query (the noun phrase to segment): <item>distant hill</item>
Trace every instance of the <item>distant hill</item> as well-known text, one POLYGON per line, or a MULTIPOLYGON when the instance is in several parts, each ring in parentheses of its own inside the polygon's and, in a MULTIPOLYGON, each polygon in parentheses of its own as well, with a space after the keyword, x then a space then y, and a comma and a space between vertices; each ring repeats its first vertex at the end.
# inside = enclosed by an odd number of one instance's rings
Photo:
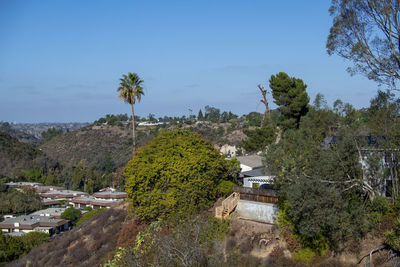
POLYGON ((107 159, 111 157, 113 169, 124 166, 131 157, 132 153, 132 141, 127 135, 129 131, 121 130, 117 127, 109 127, 105 129, 87 127, 79 130, 66 133, 60 136, 56 136, 46 143, 39 145, 40 149, 53 160, 59 162, 62 166, 69 165, 76 166, 82 159, 86 159, 90 163, 99 169, 101 169, 107 159))
POLYGON ((48 130, 53 128, 58 130, 59 129, 63 131, 63 132, 74 131, 87 126, 90 123, 79 123, 75 122, 69 123, 16 123, 0 122, 0 131, 7 133, 12 136, 18 139, 19 141, 30 144, 34 146, 38 145, 42 139, 42 133, 48 130))
POLYGON ((27 170, 31 168, 42 169, 49 166, 49 161, 45 154, 40 150, 35 148, 29 144, 21 142, 16 138, 7 133, 0 131, 0 176, 12 176, 15 171, 22 170, 27 170))
POLYGON ((51 128, 60 129, 64 132, 70 131, 74 131, 89 125, 89 123, 84 123, 73 122, 69 123, 15 123, 9 125, 15 130, 26 133, 32 135, 38 139, 40 140, 42 137, 41 133, 51 128))
MULTIPOLYGON (((74 168, 84 159, 101 175, 108 171, 108 173, 126 165, 132 155, 132 135, 131 125, 125 121, 115 123, 107 122, 88 125, 82 123, 72 124, 12 124, 0 122, 0 128, 7 132, 1 135, 2 143, 0 154, 0 175, 11 177, 19 170, 28 170, 32 168, 42 170, 43 175, 47 173, 50 168, 56 169, 54 173, 58 176, 59 182, 65 186, 70 186, 74 168), (58 125, 58 129, 65 129, 65 127, 81 127, 77 130, 69 130, 63 134, 54 136, 49 140, 39 139, 30 134, 49 129, 54 129, 58 125)), ((139 147, 151 140, 162 130, 172 130, 178 128, 185 128, 200 134, 212 143, 220 146, 224 144, 239 145, 242 139, 246 138, 242 131, 242 127, 238 124, 201 122, 188 124, 176 123, 137 127, 137 143, 139 147)))
POLYGON ((19 141, 30 144, 31 145, 36 146, 40 139, 31 134, 28 133, 20 130, 18 130, 12 127, 12 125, 7 122, 0 122, 0 131, 1 131, 10 135, 13 137, 17 138, 19 141))
MULTIPOLYGON (((100 170, 104 165, 107 158, 111 158, 113 170, 123 166, 131 159, 132 153, 132 142, 130 125, 121 126, 113 125, 92 125, 75 131, 71 131, 59 136, 54 137, 49 141, 39 145, 40 149, 53 160, 58 162, 63 166, 69 165, 76 166, 82 159, 86 159, 90 163, 100 170)), ((246 138, 241 130, 234 129, 230 129, 230 124, 212 124, 203 125, 184 125, 180 127, 172 125, 150 126, 141 126, 137 127, 137 142, 139 147, 152 139, 162 130, 171 130, 175 128, 186 128, 198 133, 214 144, 224 144, 226 143, 238 145, 243 138, 246 138)))

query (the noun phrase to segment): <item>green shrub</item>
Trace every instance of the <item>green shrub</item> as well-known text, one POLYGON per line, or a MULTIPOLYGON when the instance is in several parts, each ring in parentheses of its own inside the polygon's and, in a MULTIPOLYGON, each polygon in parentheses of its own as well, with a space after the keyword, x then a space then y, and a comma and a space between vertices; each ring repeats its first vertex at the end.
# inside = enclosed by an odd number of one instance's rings
POLYGON ((133 205, 137 219, 150 221, 159 218, 165 218, 172 214, 183 215, 192 214, 208 207, 217 195, 217 187, 221 180, 228 180, 228 169, 224 157, 214 149, 213 145, 203 139, 197 134, 183 130, 178 130, 173 132, 164 131, 148 144, 136 151, 133 158, 124 169, 124 175, 126 179, 125 189, 133 205))
POLYGON ((368 216, 369 221, 374 225, 376 225, 380 223, 383 217, 384 216, 380 213, 375 211, 373 211, 369 213, 368 216))
POLYGON ((93 210, 94 209, 90 206, 86 206, 84 209, 85 211, 89 211, 89 212, 93 210))
POLYGON ((293 259, 304 262, 309 263, 312 261, 317 254, 317 253, 312 250, 313 249, 307 248, 301 248, 301 249, 293 253, 293 259))
POLYGON ((371 203, 371 207, 372 211, 378 212, 384 215, 389 211, 389 201, 384 197, 380 195, 379 195, 375 197, 371 203))
POLYGON ((398 251, 400 251, 400 217, 398 218, 397 218, 392 229, 386 232, 385 233, 385 243, 395 250, 398 251))
POLYGON ((77 219, 81 216, 81 211, 78 209, 74 209, 76 208, 69 207, 61 214, 61 218, 64 219, 68 220, 73 221, 77 219))
POLYGON ((220 182, 217 187, 217 191, 219 196, 225 196, 223 197, 230 195, 233 191, 233 186, 235 186, 235 184, 233 182, 225 180, 224 180, 220 182))
POLYGON ((102 209, 98 209, 90 211, 86 213, 76 222, 76 226, 78 226, 82 224, 92 218, 99 214, 99 213, 108 209, 104 208, 100 208, 102 209))
POLYGON ((212 216, 208 220, 205 229, 201 234, 201 238, 204 243, 208 242, 212 240, 220 240, 222 241, 228 232, 229 230, 230 224, 230 220, 219 220, 212 216))

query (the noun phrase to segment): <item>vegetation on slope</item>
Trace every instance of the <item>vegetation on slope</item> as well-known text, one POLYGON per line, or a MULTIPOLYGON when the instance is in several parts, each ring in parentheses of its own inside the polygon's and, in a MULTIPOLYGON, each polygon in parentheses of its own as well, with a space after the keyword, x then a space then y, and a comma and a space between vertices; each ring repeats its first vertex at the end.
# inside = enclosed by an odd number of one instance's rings
POLYGON ((34 168, 39 169, 44 171, 47 169, 46 166, 51 166, 51 162, 42 151, 33 147, 30 145, 19 141, 15 138, 6 133, 0 131, 0 176, 7 176, 11 177, 17 170, 26 170, 34 168))
POLYGON ((161 217, 165 218, 173 214, 191 214, 208 207, 218 194, 217 189, 220 182, 228 179, 228 166, 223 156, 209 143, 196 134, 183 130, 177 130, 172 132, 164 131, 150 143, 136 151, 133 158, 124 169, 126 180, 125 190, 132 201, 137 219, 152 220, 161 217))
POLYGON ((58 236, 53 240, 41 246, 34 249, 29 253, 18 260, 10 263, 9 266, 25 266, 30 263, 33 266, 63 266, 67 265, 78 266, 98 266, 112 257, 113 252, 117 247, 117 241, 119 237, 119 233, 124 224, 127 214, 125 209, 108 209, 94 217, 77 227, 58 236))
POLYGON ((14 129, 11 126, 8 122, 0 122, 0 131, 8 134, 15 138, 16 138, 21 142, 29 144, 33 146, 36 146, 39 142, 40 140, 33 135, 26 132, 14 129))
POLYGON ((0 193, 0 215, 13 214, 26 214, 38 210, 42 208, 41 198, 33 189, 29 188, 22 188, 21 191, 14 189, 8 189, 7 191, 3 190, 0 193))
POLYGON ((31 232, 26 234, 22 236, 12 236, 4 234, 0 231, 0 265, 3 263, 18 259, 22 255, 27 253, 34 248, 39 246, 49 241, 49 235, 45 233, 35 232, 31 232))

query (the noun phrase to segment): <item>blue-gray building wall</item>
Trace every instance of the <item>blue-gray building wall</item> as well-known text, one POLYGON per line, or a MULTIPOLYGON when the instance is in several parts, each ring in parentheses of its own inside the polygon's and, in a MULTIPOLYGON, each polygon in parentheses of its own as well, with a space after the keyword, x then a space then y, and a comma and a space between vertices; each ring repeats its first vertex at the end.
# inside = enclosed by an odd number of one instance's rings
POLYGON ((274 224, 275 219, 277 218, 278 210, 278 206, 274 204, 268 203, 259 202, 244 200, 239 200, 236 209, 236 211, 240 217, 242 217, 253 220, 261 222, 269 223, 274 224))

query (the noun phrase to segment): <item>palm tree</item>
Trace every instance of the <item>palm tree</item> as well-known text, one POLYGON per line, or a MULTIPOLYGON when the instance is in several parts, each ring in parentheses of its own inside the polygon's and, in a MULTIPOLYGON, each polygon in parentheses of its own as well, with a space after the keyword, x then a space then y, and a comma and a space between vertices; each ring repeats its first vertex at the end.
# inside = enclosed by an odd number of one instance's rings
POLYGON ((133 153, 135 152, 136 148, 135 122, 134 107, 136 100, 140 102, 142 94, 144 96, 143 88, 140 86, 143 82, 136 73, 128 73, 128 75, 121 75, 124 77, 120 79, 120 86, 117 90, 119 93, 119 98, 124 100, 125 103, 131 104, 132 110, 132 123, 133 143, 133 153))

